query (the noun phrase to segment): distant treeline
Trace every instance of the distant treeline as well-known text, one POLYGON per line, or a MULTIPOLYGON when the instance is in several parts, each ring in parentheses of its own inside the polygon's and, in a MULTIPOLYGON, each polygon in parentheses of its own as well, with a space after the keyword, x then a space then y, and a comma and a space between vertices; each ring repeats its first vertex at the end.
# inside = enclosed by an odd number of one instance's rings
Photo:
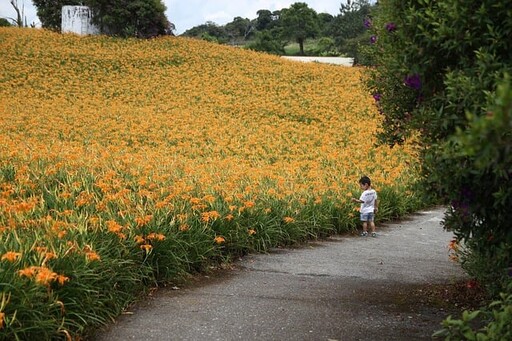
POLYGON ((369 37, 364 24, 365 19, 369 17, 373 6, 372 1, 362 0, 349 0, 345 3, 340 3, 340 13, 334 16, 328 13, 318 13, 305 3, 297 2, 289 7, 274 11, 263 9, 257 11, 257 16, 254 20, 238 16, 223 26, 210 21, 187 30, 181 36, 198 38, 223 44, 237 45, 260 51, 281 55, 285 54, 285 46, 294 43, 298 43, 299 47, 297 54, 332 56, 342 55, 357 58, 358 45, 369 43, 369 37), (308 48, 304 46, 306 39, 315 42, 308 48))

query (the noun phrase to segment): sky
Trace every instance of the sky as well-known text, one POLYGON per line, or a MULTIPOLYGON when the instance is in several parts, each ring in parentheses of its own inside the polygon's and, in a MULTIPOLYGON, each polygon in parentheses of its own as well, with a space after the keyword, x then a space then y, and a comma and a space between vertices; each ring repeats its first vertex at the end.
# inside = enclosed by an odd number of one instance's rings
MULTIPOLYGON (((334 1, 330 0, 303 0, 281 1, 253 0, 189 0, 185 1, 173 0, 163 0, 167 8, 166 14, 169 21, 175 24, 176 29, 175 33, 179 35, 191 28, 205 23, 209 21, 213 22, 219 25, 224 25, 238 16, 243 18, 254 19, 257 17, 257 11, 261 9, 266 9, 272 11, 288 8, 294 3, 299 2, 304 2, 318 13, 328 13, 334 16, 340 14, 340 6, 343 0, 334 1)), ((28 23, 35 23, 36 27, 40 27, 40 21, 36 14, 36 10, 31 0, 17 0, 20 8, 24 7, 24 13, 28 23)), ((16 13, 10 3, 10 0, 0 0, 0 18, 16 18, 16 13)))

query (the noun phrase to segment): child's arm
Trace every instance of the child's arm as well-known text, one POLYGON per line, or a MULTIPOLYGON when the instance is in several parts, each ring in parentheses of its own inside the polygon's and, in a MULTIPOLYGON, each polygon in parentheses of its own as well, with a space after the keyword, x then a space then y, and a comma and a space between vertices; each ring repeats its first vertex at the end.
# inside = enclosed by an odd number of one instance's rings
POLYGON ((352 201, 358 203, 363 203, 365 202, 357 198, 352 197, 354 198, 351 198, 352 201))
POLYGON ((374 205, 374 212, 378 212, 378 199, 376 199, 374 205))

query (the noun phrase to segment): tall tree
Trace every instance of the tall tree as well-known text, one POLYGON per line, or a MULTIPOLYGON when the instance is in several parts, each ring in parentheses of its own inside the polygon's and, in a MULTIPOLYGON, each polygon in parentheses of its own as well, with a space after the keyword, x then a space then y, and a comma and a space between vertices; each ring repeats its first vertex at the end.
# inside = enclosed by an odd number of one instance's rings
POLYGON ((210 21, 205 22, 207 23, 195 26, 190 29, 186 30, 182 35, 188 37, 194 37, 203 39, 211 41, 216 41, 220 43, 224 43, 228 41, 228 35, 224 26, 219 26, 214 22, 210 21))
POLYGON ((319 13, 318 16, 318 21, 319 25, 320 33, 322 36, 326 36, 330 35, 331 29, 332 26, 334 22, 334 18, 331 14, 327 13, 319 13))
POLYGON ((108 34, 119 36, 134 36, 144 38, 167 34, 170 28, 170 24, 165 15, 166 5, 160 0, 88 0, 84 2, 93 10, 93 23, 99 26, 101 31, 108 34))
POLYGON ((243 18, 238 16, 233 19, 233 21, 225 25, 225 30, 227 34, 231 40, 246 40, 250 36, 254 29, 254 24, 247 18, 243 18))
POLYGON ((296 41, 299 45, 301 55, 304 55, 304 43, 307 38, 313 38, 317 35, 319 31, 317 14, 315 10, 308 7, 306 3, 298 2, 291 5, 290 8, 282 10, 280 19, 283 30, 283 35, 288 38, 296 41))
POLYGON ((336 37, 336 41, 339 46, 342 46, 346 40, 352 39, 363 34, 366 29, 364 25, 364 19, 368 17, 370 12, 371 6, 370 2, 367 0, 356 0, 354 1, 349 0, 344 4, 342 3, 340 7, 340 14, 336 17, 332 26, 332 34, 336 37))
POLYGON ((23 4, 21 10, 17 0, 10 0, 10 2, 15 11, 17 15, 15 19, 13 19, 15 26, 22 27, 24 26, 23 21, 23 4))
POLYGON ((257 11, 258 16, 256 20, 256 28, 258 31, 262 31, 269 28, 269 27, 273 20, 272 19, 272 13, 270 10, 262 9, 257 11))

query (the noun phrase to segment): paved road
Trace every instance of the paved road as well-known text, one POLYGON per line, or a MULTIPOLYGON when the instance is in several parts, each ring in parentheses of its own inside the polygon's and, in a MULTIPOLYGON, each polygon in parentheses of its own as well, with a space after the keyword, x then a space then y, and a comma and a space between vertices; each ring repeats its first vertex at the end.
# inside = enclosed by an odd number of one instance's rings
POLYGON ((453 236, 439 226, 444 210, 437 208, 415 214, 403 221, 380 227, 378 238, 349 236, 338 236, 297 249, 281 249, 265 254, 247 256, 230 270, 206 276, 180 290, 161 289, 148 300, 138 305, 128 314, 121 316, 115 324, 98 333, 97 341, 134 340, 373 340, 430 340, 432 332, 438 329, 445 312, 424 302, 421 291, 426 285, 449 282, 464 276, 459 267, 448 259, 448 243, 453 236))
POLYGON ((295 61, 306 62, 315 62, 331 64, 347 66, 353 66, 353 58, 335 57, 318 57, 298 56, 285 56, 281 57, 283 58, 295 61))

